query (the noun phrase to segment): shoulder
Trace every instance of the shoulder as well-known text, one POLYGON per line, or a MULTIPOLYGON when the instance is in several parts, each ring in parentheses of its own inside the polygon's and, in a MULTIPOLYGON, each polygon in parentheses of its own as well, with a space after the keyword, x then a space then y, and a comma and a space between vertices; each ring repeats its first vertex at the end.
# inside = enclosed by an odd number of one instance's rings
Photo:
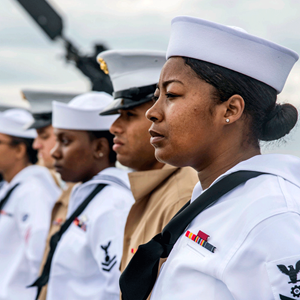
MULTIPOLYGON (((120 212, 129 210, 134 201, 133 197, 129 189, 119 185, 115 183, 111 183, 106 185, 94 198, 88 206, 87 209, 96 217, 105 213, 112 211, 116 214, 120 212)), ((98 186, 95 183, 94 187, 98 186)))

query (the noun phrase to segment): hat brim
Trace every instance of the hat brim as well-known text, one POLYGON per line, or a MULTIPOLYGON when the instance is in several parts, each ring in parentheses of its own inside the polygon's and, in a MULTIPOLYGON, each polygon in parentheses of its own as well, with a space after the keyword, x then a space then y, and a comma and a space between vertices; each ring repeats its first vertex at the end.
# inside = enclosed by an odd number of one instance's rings
POLYGON ((32 123, 28 125, 27 125, 25 129, 38 129, 52 125, 52 121, 51 119, 49 120, 36 120, 32 123))
POLYGON ((119 114, 119 110, 124 109, 122 110, 127 110, 131 108, 135 107, 147 102, 151 101, 152 98, 147 97, 137 101, 132 101, 129 99, 120 98, 115 100, 103 110, 101 111, 100 115, 103 116, 108 115, 119 114))

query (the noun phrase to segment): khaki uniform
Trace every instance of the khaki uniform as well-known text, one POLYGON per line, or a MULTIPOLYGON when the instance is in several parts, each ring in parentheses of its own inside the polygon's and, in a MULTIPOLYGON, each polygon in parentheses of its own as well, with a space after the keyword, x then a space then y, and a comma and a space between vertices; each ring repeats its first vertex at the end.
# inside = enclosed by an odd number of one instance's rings
POLYGON ((198 181, 198 177, 196 171, 189 167, 181 168, 174 167, 166 164, 162 169, 138 172, 133 172, 129 174, 129 178, 133 195, 135 199, 135 203, 132 207, 129 213, 125 229, 123 248, 123 255, 120 268, 122 273, 130 261, 139 245, 146 243, 152 239, 157 233, 161 232, 164 227, 186 202, 191 199, 192 192, 195 185, 198 181))
MULTIPOLYGON (((55 204, 52 211, 50 228, 49 231, 47 238, 43 259, 41 264, 40 275, 46 262, 47 257, 50 249, 49 245, 50 239, 54 233, 55 234, 60 229, 61 225, 65 222, 67 213, 69 200, 72 189, 75 184, 71 183, 67 183, 67 189, 63 190, 61 195, 55 204)), ((44 300, 46 299, 47 289, 47 285, 42 288, 39 298, 39 300, 44 300)), ((53 176, 52 172, 51 173, 53 176)))

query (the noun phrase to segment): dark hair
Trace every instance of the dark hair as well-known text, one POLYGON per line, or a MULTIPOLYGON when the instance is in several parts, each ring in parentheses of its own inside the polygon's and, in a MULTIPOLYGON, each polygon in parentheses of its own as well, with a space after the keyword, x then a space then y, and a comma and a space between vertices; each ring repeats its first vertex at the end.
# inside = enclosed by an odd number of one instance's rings
POLYGON ((116 162, 116 154, 112 149, 113 145, 113 141, 114 135, 113 135, 108 131, 88 131, 89 136, 91 140, 91 141, 95 139, 102 138, 106 138, 109 144, 109 150, 110 148, 109 157, 109 161, 112 165, 113 164, 116 162))
POLYGON ((11 141, 11 146, 15 146, 21 144, 21 143, 25 144, 26 148, 26 152, 27 156, 28 159, 31 164, 36 164, 38 160, 37 155, 37 150, 33 149, 32 146, 34 139, 24 138, 11 136, 12 140, 11 141))
POLYGON ((262 82, 242 74, 214 64, 191 58, 183 57, 185 64, 191 67, 198 77, 215 87, 216 91, 216 97, 219 103, 226 101, 232 96, 236 94, 240 95, 245 100, 245 106, 244 113, 251 117, 251 129, 254 140, 258 145, 258 140, 269 141, 278 139, 288 134, 295 125, 298 118, 298 113, 296 108, 290 104, 276 104, 277 94, 275 89, 262 82))

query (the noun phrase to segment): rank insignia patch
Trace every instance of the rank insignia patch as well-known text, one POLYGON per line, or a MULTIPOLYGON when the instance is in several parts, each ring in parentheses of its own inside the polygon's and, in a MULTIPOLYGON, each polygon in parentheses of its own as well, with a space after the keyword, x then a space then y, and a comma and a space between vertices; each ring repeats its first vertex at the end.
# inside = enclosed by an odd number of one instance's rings
POLYGON ((274 294, 278 296, 280 300, 300 299, 300 286, 298 276, 299 271, 300 273, 300 256, 294 257, 287 258, 272 262, 267 263, 267 268, 270 281, 274 294))
POLYGON ((214 252, 216 248, 216 247, 207 242, 209 235, 206 234, 201 231, 199 231, 197 235, 196 235, 189 231, 187 231, 185 235, 187 237, 195 242, 201 246, 212 252, 214 252))
POLYGON ((111 240, 105 247, 105 245, 101 246, 101 249, 104 250, 105 253, 103 254, 105 255, 104 262, 102 262, 102 270, 108 272, 114 267, 117 262, 116 257, 116 255, 111 258, 108 252, 108 248, 109 248, 111 244, 111 240))
POLYGON ((80 216, 78 219, 77 216, 73 222, 75 225, 84 231, 88 230, 87 229, 87 223, 88 219, 86 215, 82 215, 84 216, 80 216))

